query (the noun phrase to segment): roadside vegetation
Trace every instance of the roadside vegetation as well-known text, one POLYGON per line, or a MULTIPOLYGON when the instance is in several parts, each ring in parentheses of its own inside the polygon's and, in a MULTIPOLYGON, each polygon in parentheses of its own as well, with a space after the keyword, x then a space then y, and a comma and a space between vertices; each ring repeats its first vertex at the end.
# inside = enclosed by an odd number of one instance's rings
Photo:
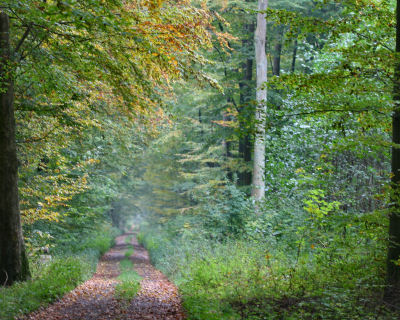
POLYGON ((66 293, 70 291, 91 277, 94 272, 95 272, 98 260, 112 245, 116 236, 120 232, 108 225, 104 224, 93 230, 83 239, 76 238, 68 240, 68 246, 66 247, 64 241, 53 245, 52 249, 55 253, 51 255, 39 254, 30 258, 30 262, 32 274, 31 279, 25 282, 17 283, 11 287, 0 287, 0 319, 8 320, 35 310, 59 299, 66 293))
MULTIPOLYGON (((179 286, 188 319, 218 320, 229 319, 372 319, 386 320, 400 319, 400 13, 400 0, 138 0, 134 1, 74 0, 1 0, 0 11, 0 318, 8 320, 36 309, 60 297, 93 274, 98 259, 112 244, 112 239, 133 222, 141 228, 138 237, 150 252, 152 262, 179 286)), ((128 235, 116 295, 123 301, 137 296, 141 281, 129 259, 135 252, 128 235)))
POLYGON ((150 252, 152 262, 177 284, 183 297, 183 302, 190 319, 372 319, 397 319, 399 314, 386 307, 380 302, 381 292, 385 285, 384 279, 385 269, 385 244, 379 230, 371 230, 364 222, 350 217, 347 222, 348 230, 343 234, 343 225, 339 224, 336 228, 314 229, 313 222, 300 210, 290 209, 298 224, 282 226, 282 221, 277 220, 269 227, 273 230, 279 230, 279 236, 261 231, 265 221, 255 218, 247 223, 248 231, 238 236, 229 236, 222 239, 213 239, 209 236, 216 231, 209 229, 210 235, 205 234, 204 223, 197 217, 192 217, 189 222, 195 227, 185 228, 185 219, 175 219, 162 226, 144 223, 139 238, 150 252))

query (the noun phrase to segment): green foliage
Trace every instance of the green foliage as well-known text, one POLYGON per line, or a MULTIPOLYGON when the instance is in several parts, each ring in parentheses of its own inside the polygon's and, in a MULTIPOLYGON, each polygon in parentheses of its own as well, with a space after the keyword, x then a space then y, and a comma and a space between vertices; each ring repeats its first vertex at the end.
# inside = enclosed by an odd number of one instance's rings
POLYGON ((304 209, 310 214, 312 219, 317 220, 321 223, 327 215, 339 209, 340 203, 339 201, 328 202, 324 200, 325 195, 323 190, 316 189, 318 190, 310 190, 307 199, 303 201, 305 205, 304 209))
POLYGON ((207 231, 209 237, 223 237, 238 236, 242 235, 244 226, 248 224, 251 220, 255 218, 251 202, 247 198, 245 193, 241 191, 234 185, 229 184, 221 190, 215 190, 211 189, 204 195, 209 199, 206 202, 204 197, 200 199, 202 204, 202 210, 199 216, 202 217, 205 231, 207 231))
POLYGON ((87 279, 94 270, 95 265, 92 261, 88 261, 81 257, 68 257, 70 258, 55 259, 47 266, 41 270, 39 275, 35 275, 33 280, 21 283, 17 283, 9 288, 0 288, 0 318, 6 320, 14 319, 15 316, 30 312, 59 298, 64 294, 73 289, 83 281, 87 279))
MULTIPOLYGON (((394 53, 394 2, 381 0, 366 1, 284 0, 271 3, 268 18, 268 56, 281 61, 280 77, 270 68, 266 138, 266 197, 257 216, 241 180, 251 166, 251 159, 245 159, 243 148, 251 149, 254 126, 254 61, 253 34, 255 1, 209 1, 210 9, 192 6, 190 1, 61 1, 4 1, 4 9, 12 18, 12 41, 14 46, 28 33, 15 55, 16 116, 20 169, 21 206, 28 251, 34 262, 44 246, 57 256, 51 265, 39 270, 32 281, 1 290, 1 312, 12 318, 16 304, 25 313, 57 297, 83 279, 86 259, 93 268, 95 258, 107 250, 116 232, 108 223, 123 229, 134 212, 142 221, 142 231, 138 238, 149 249, 152 261, 179 285, 187 312, 192 319, 395 319, 400 315, 386 311, 380 300, 384 284, 387 220, 385 209, 389 195, 390 142, 394 53), (171 80, 186 80, 173 85, 178 97, 171 98, 171 80), (210 87, 197 87, 198 80, 210 83, 210 87), (57 259, 79 254, 79 258, 57 259), (215 77, 221 84, 216 91, 215 77), (64 272, 71 267, 71 276, 64 272)), ((128 258, 123 259, 116 297, 131 300, 140 288, 140 280, 128 258)), ((127 258, 133 253, 131 248, 124 253, 127 258)))
POLYGON ((102 234, 98 234, 93 237, 93 235, 87 239, 86 240, 82 249, 91 249, 97 251, 98 251, 98 257, 102 256, 114 243, 114 238, 113 236, 117 234, 118 231, 114 229, 114 230, 111 231, 109 235, 102 234))
POLYGON ((11 320, 19 315, 31 312, 60 298, 66 293, 72 290, 81 283, 89 278, 95 272, 98 258, 113 245, 113 240, 118 231, 104 224, 102 227, 90 234, 85 238, 71 240, 67 242, 71 247, 66 251, 62 249, 64 244, 58 244, 63 241, 56 235, 59 243, 55 242, 54 246, 50 246, 50 254, 54 251, 58 254, 52 256, 52 260, 47 264, 42 264, 37 256, 31 256, 32 279, 25 282, 17 283, 10 287, 0 287, 0 319, 11 320))
POLYGON ((388 312, 381 299, 385 284, 385 257, 387 242, 387 213, 385 209, 389 194, 387 186, 390 178, 390 118, 393 106, 392 94, 394 30, 394 3, 386 1, 322 1, 279 1, 272 4, 269 13, 268 51, 272 61, 278 54, 276 45, 282 44, 280 76, 270 77, 265 141, 266 151, 266 197, 258 216, 254 216, 252 206, 238 177, 249 167, 250 161, 243 162, 243 136, 252 139, 254 120, 250 116, 254 99, 252 29, 252 3, 233 1, 217 1, 212 5, 232 26, 220 25, 220 29, 232 30, 237 39, 229 44, 235 49, 231 53, 221 50, 209 54, 217 62, 212 70, 223 83, 224 95, 216 91, 193 88, 178 88, 179 99, 171 103, 170 109, 176 123, 164 129, 165 135, 154 141, 140 165, 145 170, 137 190, 141 197, 135 202, 141 210, 140 218, 144 219, 142 233, 139 238, 150 251, 151 259, 180 286, 189 315, 195 319, 395 319, 399 314, 388 312))
MULTIPOLYGON (((189 1, 137 1, 133 2, 115 1, 12 1, 4 0, 0 10, 10 17, 10 34, 13 50, 10 74, 14 79, 16 131, 20 169, 19 187, 23 222, 30 254, 37 255, 41 246, 51 246, 54 252, 76 251, 79 245, 74 239, 84 239, 111 215, 115 226, 119 227, 124 223, 123 213, 111 214, 127 190, 131 190, 132 182, 128 175, 132 173, 133 154, 141 154, 145 145, 158 134, 158 129, 167 119, 162 109, 163 98, 171 97, 173 81, 189 77, 216 86, 215 81, 194 64, 205 65, 207 61, 199 50, 212 47, 212 37, 223 42, 225 38, 223 34, 211 31, 211 22, 216 18, 206 7, 196 7, 189 1)), ((108 244, 99 239, 97 244, 103 253, 108 244)))
POLYGON ((2 319, 13 319, 16 315, 33 311, 42 306, 53 301, 69 291, 75 288, 78 284, 87 279, 94 270, 95 264, 93 260, 86 261, 83 257, 70 257, 68 258, 58 258, 53 260, 50 265, 36 271, 40 275, 35 275, 33 280, 22 283, 15 284, 10 288, 1 288, 1 313, 0 315, 2 319))
POLYGON ((40 222, 36 223, 25 230, 28 237, 28 253, 33 259, 38 258, 41 248, 46 247, 50 248, 50 254, 59 256, 66 255, 72 255, 81 254, 87 251, 95 252, 95 256, 98 258, 102 255, 113 245, 115 236, 121 232, 110 225, 110 223, 102 221, 94 222, 90 225, 77 223, 75 220, 73 224, 69 224, 73 219, 66 219, 65 223, 51 224, 40 222), (39 242, 35 239, 37 233, 43 233, 48 235, 46 239, 39 242))
POLYGON ((353 221, 354 225, 348 227, 346 235, 334 237, 332 233, 321 239, 315 233, 299 228, 297 233, 290 238, 293 229, 288 230, 286 235, 282 235, 273 242, 260 242, 260 238, 253 240, 226 239, 222 242, 194 236, 185 238, 169 232, 167 228, 144 226, 138 238, 149 249, 152 261, 177 284, 183 296, 184 306, 190 319, 340 319, 396 319, 399 315, 385 309, 379 302, 379 296, 384 284, 384 242, 373 240, 363 232, 367 229, 363 222, 353 221), (298 240, 293 251, 289 249, 294 238, 298 240))

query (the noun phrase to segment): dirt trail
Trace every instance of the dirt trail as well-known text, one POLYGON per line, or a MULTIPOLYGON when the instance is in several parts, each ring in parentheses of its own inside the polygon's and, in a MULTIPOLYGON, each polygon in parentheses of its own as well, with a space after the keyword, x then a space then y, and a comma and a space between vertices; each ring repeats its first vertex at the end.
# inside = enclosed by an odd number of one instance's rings
POLYGON ((116 237, 116 245, 102 257, 98 265, 97 270, 93 277, 66 295, 60 300, 47 307, 19 319, 24 320, 130 320, 150 319, 161 320, 180 320, 185 319, 177 289, 163 274, 151 265, 147 250, 137 242, 135 235, 131 233, 116 237), (119 262, 125 258, 124 254, 128 246, 126 242, 126 237, 132 237, 130 244, 134 247, 134 252, 131 258, 135 269, 142 278, 140 291, 134 299, 128 302, 115 299, 114 294, 114 288, 118 282, 116 278, 119 274, 119 262))

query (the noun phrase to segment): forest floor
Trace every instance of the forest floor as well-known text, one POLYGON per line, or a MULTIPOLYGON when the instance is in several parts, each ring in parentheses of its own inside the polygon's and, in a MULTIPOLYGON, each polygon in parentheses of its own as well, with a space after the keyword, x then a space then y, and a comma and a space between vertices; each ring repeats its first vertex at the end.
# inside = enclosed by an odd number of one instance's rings
POLYGON ((174 320, 180 320, 185 318, 177 288, 160 272, 151 265, 148 253, 143 246, 139 245, 134 233, 127 233, 116 238, 116 245, 103 256, 99 262, 96 272, 92 278, 67 294, 60 300, 44 308, 23 317, 19 320, 106 320, 110 319, 117 320, 137 320, 141 319, 174 320), (136 296, 130 300, 118 299, 115 294, 115 287, 120 282, 117 278, 120 273, 119 262, 126 258, 127 249, 133 247, 133 253, 129 257, 133 264, 135 271, 141 276, 140 289, 136 296))

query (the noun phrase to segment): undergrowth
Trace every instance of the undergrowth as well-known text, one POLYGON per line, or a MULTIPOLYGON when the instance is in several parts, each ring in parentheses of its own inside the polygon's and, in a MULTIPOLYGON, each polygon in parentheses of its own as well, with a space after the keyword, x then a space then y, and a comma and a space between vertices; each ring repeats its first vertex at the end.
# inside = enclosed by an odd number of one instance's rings
POLYGON ((353 234, 347 229, 346 235, 335 236, 327 231, 328 238, 322 234, 318 240, 313 243, 314 235, 321 231, 297 226, 282 232, 278 236, 251 237, 250 234, 240 237, 228 237, 223 240, 217 240, 202 236, 194 227, 191 231, 186 227, 180 232, 170 226, 177 221, 162 225, 144 223, 137 239, 149 250, 152 262, 178 285, 183 298, 183 303, 189 319, 219 320, 228 319, 348 319, 398 319, 399 315, 386 309, 380 301, 384 285, 384 251, 380 242, 369 237, 360 240, 359 233, 366 231, 356 227, 353 234))
POLYGON ((33 259, 30 264, 31 265, 32 277, 29 281, 16 283, 10 287, 0 287, 0 320, 12 320, 19 315, 31 312, 61 297, 89 278, 94 273, 99 257, 104 253, 112 246, 114 238, 118 231, 105 224, 95 230, 84 239, 79 239, 80 246, 77 239, 73 247, 68 248, 67 252, 57 249, 57 254, 46 264, 41 264, 38 259, 33 259))

